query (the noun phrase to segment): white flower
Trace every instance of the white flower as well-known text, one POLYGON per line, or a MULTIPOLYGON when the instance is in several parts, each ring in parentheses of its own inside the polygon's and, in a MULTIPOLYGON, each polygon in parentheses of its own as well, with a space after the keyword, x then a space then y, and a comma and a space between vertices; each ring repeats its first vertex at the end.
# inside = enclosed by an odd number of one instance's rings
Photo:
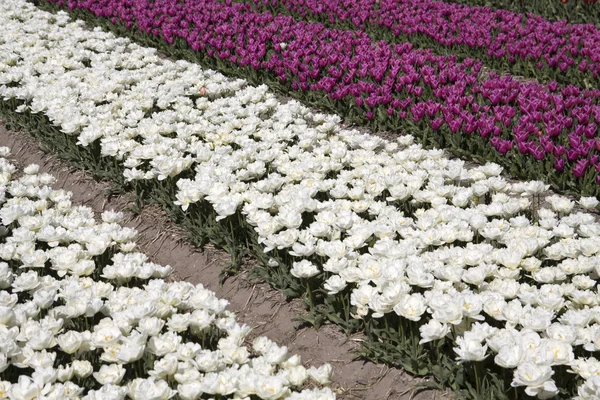
POLYGON ((190 381, 177 386, 177 392, 180 397, 185 400, 197 400, 203 392, 202 391, 202 386, 199 382, 195 381, 190 381))
POLYGON ((244 364, 248 362, 249 358, 249 353, 246 347, 240 346, 228 346, 220 349, 221 350, 221 354, 223 361, 229 364, 244 364))
POLYGON ((448 323, 454 325, 460 324, 463 318, 463 307, 453 300, 449 298, 445 298, 446 300, 443 304, 439 304, 435 305, 430 302, 430 306, 433 310, 432 317, 436 320, 443 323, 448 323))
POLYGON ((267 400, 274 400, 288 397, 291 392, 290 391, 286 384, 286 380, 282 377, 278 376, 272 376, 270 377, 257 377, 258 381, 256 384, 256 393, 259 398, 267 400))
POLYGON ((42 394, 43 389, 43 385, 39 382, 33 380, 29 377, 24 375, 20 375, 17 383, 13 383, 8 389, 8 396, 10 399, 21 400, 28 400, 36 398, 42 394))
POLYGON ((229 374, 225 371, 219 373, 208 373, 204 375, 200 382, 202 386, 202 390, 204 393, 222 395, 227 395, 235 392, 236 388, 237 378, 229 374))
POLYGON ((199 370, 203 372, 212 372, 217 371, 221 363, 220 362, 218 354, 209 350, 203 350, 198 353, 196 357, 191 363, 199 370))
POLYGON ((267 362, 271 364, 279 364, 283 362, 287 357, 287 352, 288 350, 286 346, 279 346, 275 343, 272 342, 268 347, 261 352, 267 362))
POLYGON ((522 386, 526 386, 525 393, 530 396, 538 396, 538 398, 547 398, 552 397, 558 393, 558 389, 551 377, 553 374, 551 367, 547 365, 540 365, 530 362, 526 362, 519 365, 515 371, 513 380, 511 386, 515 387, 522 386))
POLYGON ((329 364, 324 364, 318 368, 310 367, 307 371, 310 377, 316 382, 322 385, 325 385, 331 382, 331 377, 333 373, 333 367, 329 364))
POLYGON ((34 175, 38 173, 40 168, 39 165, 35 164, 30 164, 23 169, 23 172, 28 175, 34 175))
POLYGON ((159 334, 165 324, 165 321, 157 317, 143 317, 138 324, 138 330, 142 333, 148 336, 155 336, 159 334))
POLYGON ((177 391, 171 390, 166 381, 160 380, 156 381, 152 378, 147 379, 137 378, 128 384, 128 395, 134 400, 166 400, 171 398, 176 395, 177 391))
POLYGON ((98 382, 103 385, 108 384, 118 385, 124 377, 126 371, 124 367, 120 364, 111 364, 107 365, 102 365, 98 372, 94 372, 93 376, 96 380, 98 382))
POLYGON ((113 210, 107 210, 102 213, 101 217, 104 222, 109 223, 120 223, 123 219, 124 215, 122 212, 118 212, 113 210))
POLYGON ((35 289, 39 286, 39 277, 37 271, 29 271, 19 275, 12 281, 13 292, 31 291, 35 289))
POLYGON ((553 311, 542 308, 532 308, 529 306, 525 306, 523 314, 520 320, 520 324, 525 328, 528 328, 535 331, 542 331, 547 329, 551 324, 554 315, 553 311))
POLYGON ((91 363, 89 361, 85 360, 74 360, 72 364, 72 367, 75 375, 80 378, 85 378, 91 375, 93 371, 93 367, 91 363))
POLYGON ((393 307, 393 309, 398 315, 413 321, 419 321, 421 317, 426 311, 427 307, 424 296, 418 292, 413 294, 407 295, 401 297, 398 304, 393 307))
POLYGON ((56 340, 61 350, 68 354, 72 354, 79 350, 82 345, 84 341, 84 336, 80 333, 72 330, 56 337, 56 340))
POLYGON ((347 285, 347 283, 341 276, 337 275, 333 275, 325 281, 324 286, 324 287, 329 295, 333 295, 338 293, 344 289, 347 285))
POLYGON ((582 197, 579 199, 579 203, 583 208, 590 209, 595 209, 600 202, 599 202, 597 198, 593 197, 582 197))
POLYGON ((103 386, 98 390, 90 390, 84 398, 86 400, 124 400, 126 396, 127 392, 126 388, 114 385, 108 384, 103 386))
POLYGON ((289 382, 291 386, 298 386, 298 387, 302 386, 309 376, 306 368, 300 364, 296 366, 291 366, 287 368, 288 373, 287 377, 289 382))
POLYGON ((131 363, 140 359, 141 359, 144 354, 146 347, 147 335, 133 331, 131 335, 127 337, 122 337, 120 345, 115 355, 116 360, 123 363, 131 363))
POLYGON ((504 368, 516 368, 520 364, 523 359, 525 352, 521 345, 518 344, 514 345, 506 345, 501 347, 494 359, 494 362, 498 365, 504 368))
POLYGON ((546 199, 551 205, 553 210, 558 213, 565 214, 570 213, 574 206, 573 202, 564 197, 553 195, 546 198, 546 199))
POLYGON ((92 341, 95 347, 104 347, 118 342, 122 335, 121 330, 117 326, 111 325, 108 325, 97 328, 93 333, 92 336, 92 341))
POLYGON ((290 272, 293 277, 308 279, 316 275, 320 272, 317 266, 307 260, 303 260, 298 262, 294 262, 292 268, 290 272))
POLYGON ((188 327, 191 321, 190 318, 190 313, 184 314, 175 314, 171 316, 167 322, 167 325, 171 331, 180 332, 187 330, 188 327))
POLYGON ((158 380, 163 380, 168 377, 173 375, 177 372, 178 364, 178 360, 176 354, 172 353, 173 354, 169 354, 162 358, 154 361, 154 365, 153 370, 148 371, 148 374, 158 380))
POLYGON ((551 365, 569 365, 574 359, 573 347, 569 344, 560 340, 550 339, 545 339, 539 349, 539 353, 544 363, 551 365))
POLYGON ((449 328, 447 324, 442 323, 435 319, 431 319, 431 320, 424 324, 419 327, 421 338, 420 342, 421 344, 433 341, 444 337, 450 332, 449 328))
POLYGON ((460 301, 462 305, 462 309, 463 315, 469 318, 477 320, 482 320, 485 318, 480 315, 483 308, 483 303, 479 295, 473 294, 465 294, 460 297, 460 301))
POLYGON ((10 382, 6 381, 0 381, 0 399, 5 400, 3 399, 8 399, 8 395, 10 388, 12 385, 10 382))
POLYGON ((592 400, 600 398, 600 376, 594 376, 585 380, 584 384, 578 387, 578 396, 573 398, 575 400, 592 400))
POLYGON ((70 381, 73 377, 74 375, 74 371, 72 365, 67 365, 69 366, 64 367, 60 365, 57 370, 57 374, 56 375, 58 380, 62 382, 70 381))
POLYGON ((177 347, 181 341, 183 339, 174 332, 168 332, 161 335, 154 336, 149 339, 148 344, 148 351, 158 356, 163 356, 169 353, 172 353, 176 351, 177 347))
POLYGON ((218 221, 227 217, 227 216, 234 215, 239 205, 242 201, 242 196, 238 193, 231 195, 222 197, 215 203, 213 205, 218 215, 215 219, 218 221))

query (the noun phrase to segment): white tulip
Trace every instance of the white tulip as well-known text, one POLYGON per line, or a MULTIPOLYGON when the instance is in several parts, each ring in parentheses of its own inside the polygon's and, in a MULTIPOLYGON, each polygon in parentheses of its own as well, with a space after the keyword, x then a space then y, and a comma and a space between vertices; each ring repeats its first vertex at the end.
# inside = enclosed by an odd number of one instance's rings
POLYGON ((85 360, 74 360, 72 364, 72 367, 75 375, 80 378, 85 378, 91 375, 93 371, 93 367, 91 363, 89 361, 85 360))
POLYGON ((307 279, 313 277, 319 273, 319 269, 314 264, 307 260, 303 260, 299 262, 294 262, 294 263, 290 272, 294 277, 307 279))
POLYGON ((584 385, 578 386, 578 396, 573 398, 575 400, 592 400, 596 399, 600 397, 600 376, 595 376, 585 380, 584 385))
POLYGON ((414 321, 419 321, 421 317, 425 312, 427 308, 426 304, 425 299, 420 293, 413 293, 415 294, 405 295, 401 297, 398 304, 393 307, 393 310, 400 316, 408 319, 414 321))
POLYGON ((103 385, 107 384, 118 385, 124 377, 126 371, 121 364, 111 364, 107 365, 102 365, 99 370, 99 371, 92 374, 96 381, 103 385))
POLYGON ((161 380, 156 381, 152 378, 146 379, 138 378, 129 383, 128 388, 128 395, 134 400, 166 400, 175 396, 177 392, 171 389, 165 381, 161 380))
POLYGON ((191 381, 189 382, 183 383, 177 386, 177 392, 180 397, 185 400, 197 400, 202 394, 202 386, 199 382, 195 381, 191 381))
POLYGON ((154 361, 153 370, 148 371, 148 374, 152 377, 158 380, 164 380, 168 377, 174 375, 177 371, 178 365, 178 361, 176 356, 173 352, 160 359, 154 361))
POLYGON ((435 319, 431 319, 431 320, 424 324, 419 327, 421 339, 419 343, 423 344, 435 340, 440 339, 446 336, 450 331, 450 330, 447 324, 442 323, 435 319))
POLYGON ((82 334, 78 332, 74 331, 69 331, 65 333, 56 337, 56 340, 61 350, 68 354, 72 354, 79 350, 82 345, 84 338, 82 334))
POLYGON ((553 372, 550 366, 546 365, 540 365, 529 362, 526 362, 519 365, 515 371, 513 380, 511 384, 513 387, 526 386, 525 391, 529 396, 537 396, 540 398, 548 398, 553 396, 559 392, 554 382, 551 378, 553 372))
POLYGON ((331 378, 333 373, 333 367, 329 364, 324 364, 317 368, 313 367, 309 368, 307 372, 311 379, 320 384, 325 385, 331 382, 331 378))
POLYGON ((323 284, 324 287, 327 291, 329 295, 333 295, 338 293, 344 289, 347 285, 347 283, 345 279, 338 275, 333 275, 325 281, 324 286, 323 284))
POLYGON ((469 361, 481 361, 487 357, 487 345, 483 345, 477 340, 463 338, 459 337, 456 342, 459 346, 454 348, 455 353, 458 355, 456 359, 460 362, 469 361))
POLYGON ((286 369, 289 373, 287 376, 289 382, 291 386, 296 386, 298 387, 302 386, 309 376, 307 369, 303 365, 293 366, 286 369))
POLYGON ((515 368, 522 362, 525 353, 521 345, 506 345, 501 347, 498 352, 493 361, 498 365, 504 368, 515 368))
POLYGON ((21 375, 18 379, 17 383, 14 383, 9 387, 7 392, 10 399, 21 400, 30 400, 36 398, 42 394, 43 388, 41 382, 37 382, 33 380, 27 376, 21 375))

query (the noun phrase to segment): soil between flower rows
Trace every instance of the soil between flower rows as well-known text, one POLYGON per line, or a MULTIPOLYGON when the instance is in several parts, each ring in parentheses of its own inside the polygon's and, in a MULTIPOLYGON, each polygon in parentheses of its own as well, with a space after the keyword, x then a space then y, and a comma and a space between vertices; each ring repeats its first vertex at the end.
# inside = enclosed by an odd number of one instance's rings
POLYGON ((134 227, 138 232, 137 242, 141 251, 148 255, 151 261, 164 265, 171 265, 175 272, 173 279, 184 280, 195 284, 201 283, 221 298, 227 299, 230 303, 229 309, 236 313, 239 321, 253 328, 251 338, 263 335, 281 345, 286 345, 290 352, 301 355, 304 362, 315 366, 329 362, 334 368, 332 387, 340 400, 362 399, 367 400, 429 400, 450 398, 450 394, 432 390, 419 392, 415 385, 422 381, 409 375, 402 370, 358 359, 354 351, 359 348, 362 338, 358 336, 348 337, 334 326, 325 326, 318 330, 303 326, 294 318, 305 311, 300 300, 286 301, 282 294, 272 289, 265 283, 250 281, 246 276, 246 271, 252 266, 253 260, 246 260, 243 270, 238 276, 227 279, 223 285, 219 286, 219 274, 229 260, 229 255, 225 252, 208 245, 200 249, 186 242, 183 233, 157 206, 145 206, 138 215, 126 209, 135 203, 130 193, 110 195, 111 182, 99 182, 83 171, 73 169, 56 157, 43 152, 41 146, 24 132, 8 131, 0 119, 0 146, 10 146, 12 162, 21 167, 34 163, 40 165, 40 171, 53 174, 57 180, 53 188, 71 191, 73 203, 88 205, 97 214, 110 209, 125 211, 125 226, 134 227))

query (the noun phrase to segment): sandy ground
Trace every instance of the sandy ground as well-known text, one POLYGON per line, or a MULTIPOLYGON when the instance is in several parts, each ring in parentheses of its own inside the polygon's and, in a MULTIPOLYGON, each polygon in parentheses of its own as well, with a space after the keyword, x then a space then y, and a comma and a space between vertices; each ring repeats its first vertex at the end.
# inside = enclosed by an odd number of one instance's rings
MULTIPOLYGON (((250 282, 243 273, 226 281, 223 286, 219 286, 219 273, 229 260, 228 254, 209 245, 201 250, 185 242, 181 231, 158 207, 146 206, 139 215, 127 212, 125 225, 134 227, 139 231, 138 241, 141 251, 147 254, 154 262, 171 265, 175 271, 174 278, 202 284, 230 302, 229 309, 237 313, 239 321, 247 324, 253 328, 253 336, 265 335, 282 345, 286 345, 290 352, 301 355, 304 363, 317 366, 328 361, 335 367, 332 386, 338 394, 338 399, 345 400, 363 399, 368 400, 425 400, 450 398, 450 394, 437 391, 417 392, 413 385, 421 381, 400 370, 358 359, 354 352, 360 346, 361 336, 348 337, 334 326, 327 325, 318 330, 301 327, 294 317, 302 313, 304 309, 301 300, 286 301, 281 294, 263 283, 250 282)), ((0 146, 10 146, 13 162, 22 167, 32 163, 39 164, 42 171, 51 173, 58 179, 54 187, 73 191, 73 202, 90 206, 97 214, 108 209, 122 210, 133 203, 131 195, 106 196, 106 190, 110 188, 109 182, 97 182, 84 172, 70 168, 64 162, 42 152, 39 146, 27 133, 7 131, 0 120, 0 146)))

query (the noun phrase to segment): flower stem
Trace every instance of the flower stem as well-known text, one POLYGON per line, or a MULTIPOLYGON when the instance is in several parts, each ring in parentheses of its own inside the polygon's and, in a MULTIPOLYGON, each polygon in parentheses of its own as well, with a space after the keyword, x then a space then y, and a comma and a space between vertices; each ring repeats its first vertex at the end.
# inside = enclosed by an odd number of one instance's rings
POLYGON ((306 283, 307 295, 309 303, 310 310, 312 311, 314 308, 314 303, 313 296, 310 285, 310 279, 307 279, 306 283))
POLYGON ((479 362, 475 361, 474 360, 473 365, 475 378, 476 388, 477 393, 480 394, 480 390, 479 373, 479 362))

